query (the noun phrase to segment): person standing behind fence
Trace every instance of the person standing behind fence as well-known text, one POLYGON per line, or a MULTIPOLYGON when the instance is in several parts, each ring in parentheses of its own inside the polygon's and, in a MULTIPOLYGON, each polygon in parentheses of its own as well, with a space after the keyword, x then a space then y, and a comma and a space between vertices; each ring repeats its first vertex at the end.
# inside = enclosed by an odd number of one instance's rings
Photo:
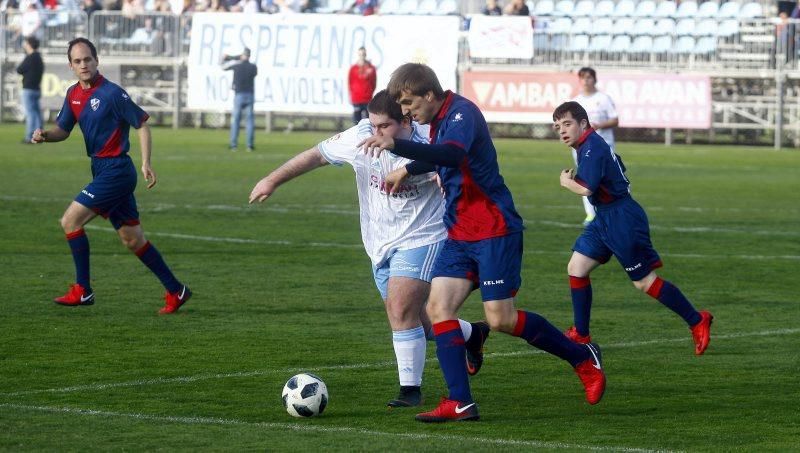
POLYGON ((26 56, 16 69, 17 73, 21 74, 23 78, 22 83, 23 87, 22 92, 22 97, 26 120, 26 129, 23 143, 31 143, 33 131, 42 127, 42 118, 40 106, 41 90, 41 82, 44 71, 44 64, 41 56, 38 51, 39 45, 39 40, 34 37, 26 37, 23 42, 23 46, 26 56))
POLYGON ((251 153, 254 149, 254 82, 258 72, 257 66, 249 61, 251 52, 249 48, 245 48, 242 54, 238 56, 223 55, 223 69, 233 71, 233 83, 232 88, 235 93, 230 132, 230 151, 236 152, 238 145, 238 138, 242 111, 246 112, 246 129, 247 151, 251 153))
MULTIPOLYGON (((618 125, 618 115, 613 100, 606 94, 597 90, 596 86, 597 78, 596 71, 589 67, 584 67, 579 70, 578 75, 581 93, 573 99, 583 107, 588 114, 590 124, 597 134, 604 139, 611 149, 615 152, 615 142, 613 128, 618 125)), ((589 202, 588 197, 582 197, 584 207, 586 214, 583 224, 588 225, 594 219, 596 214, 594 206, 589 202)), ((576 150, 572 150, 572 156, 577 166, 578 160, 576 150)))
POLYGON ((367 106, 372 97, 376 87, 377 76, 376 69, 366 57, 366 50, 363 46, 358 49, 358 59, 356 63, 350 67, 348 78, 348 85, 353 106, 353 120, 354 124, 358 124, 361 120, 368 117, 367 106))

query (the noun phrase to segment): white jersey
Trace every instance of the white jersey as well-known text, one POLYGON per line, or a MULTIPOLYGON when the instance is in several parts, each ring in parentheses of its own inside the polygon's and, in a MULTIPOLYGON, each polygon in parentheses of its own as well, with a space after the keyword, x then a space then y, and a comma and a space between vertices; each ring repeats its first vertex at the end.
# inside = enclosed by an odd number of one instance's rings
MULTIPOLYGON (((607 94, 597 91, 588 97, 580 93, 574 100, 580 104, 586 111, 588 115, 590 123, 593 127, 596 122, 604 122, 613 118, 619 118, 615 106, 612 100, 607 94)), ((606 128, 595 131, 606 141, 613 151, 615 148, 615 144, 613 128, 606 128)))
MULTIPOLYGON (((363 118, 357 125, 318 144, 319 151, 331 164, 340 166, 347 162, 355 170, 359 202, 362 240, 373 265, 380 266, 394 251, 421 247, 446 239, 447 235, 443 222, 444 199, 432 173, 406 177, 399 191, 390 196, 385 188, 384 179, 389 173, 411 162, 386 150, 376 159, 356 148, 359 142, 373 135, 369 120, 363 118)), ((429 126, 412 123, 413 132, 410 140, 421 143, 428 143, 429 126)))

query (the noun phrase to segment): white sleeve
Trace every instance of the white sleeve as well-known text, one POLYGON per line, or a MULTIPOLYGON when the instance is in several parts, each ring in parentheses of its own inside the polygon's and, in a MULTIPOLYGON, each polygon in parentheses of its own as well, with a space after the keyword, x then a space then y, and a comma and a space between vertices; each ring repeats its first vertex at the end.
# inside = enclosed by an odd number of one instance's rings
POLYGON ((330 163, 337 166, 341 166, 345 163, 351 164, 360 152, 356 147, 361 140, 359 134, 361 123, 329 138, 318 144, 318 148, 323 157, 330 163))

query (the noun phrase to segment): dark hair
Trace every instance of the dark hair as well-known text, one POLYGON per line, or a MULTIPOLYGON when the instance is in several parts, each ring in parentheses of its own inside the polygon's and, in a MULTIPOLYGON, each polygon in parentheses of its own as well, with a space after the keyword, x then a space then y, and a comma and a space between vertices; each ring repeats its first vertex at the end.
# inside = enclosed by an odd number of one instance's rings
POLYGON ((568 112, 574 118, 579 124, 581 120, 586 120, 589 126, 589 122, 588 115, 585 109, 577 102, 573 101, 569 101, 558 106, 553 113, 553 122, 557 121, 563 118, 568 112))
POLYGON ((402 112, 402 109, 395 99, 390 96, 387 90, 381 90, 375 94, 368 104, 367 108, 368 112, 375 114, 385 114, 399 123, 402 123, 403 119, 405 118, 402 112))
POLYGON ((418 96, 422 96, 429 92, 433 92, 437 99, 444 99, 444 92, 434 71, 429 67, 423 64, 415 63, 406 63, 397 68, 392 74, 387 87, 390 96, 395 100, 399 99, 404 92, 409 92, 413 95, 418 96))
POLYGON ((597 77, 596 72, 593 68, 589 67, 582 67, 578 72, 578 76, 581 77, 585 74, 589 74, 593 79, 597 80, 597 77))
POLYGON ((68 61, 72 62, 71 57, 71 51, 73 47, 77 44, 82 43, 88 46, 94 59, 97 61, 98 57, 96 48, 92 42, 86 38, 80 37, 74 39, 69 42, 68 47, 68 61))
POLYGON ((34 36, 30 36, 25 38, 25 40, 32 49, 36 50, 39 48, 40 44, 39 40, 35 37, 34 36))

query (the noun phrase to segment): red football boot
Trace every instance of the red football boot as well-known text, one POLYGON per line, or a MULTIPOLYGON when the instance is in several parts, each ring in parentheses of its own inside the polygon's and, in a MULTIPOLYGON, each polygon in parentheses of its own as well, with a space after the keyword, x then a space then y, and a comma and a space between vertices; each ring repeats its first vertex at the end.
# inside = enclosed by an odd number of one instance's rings
POLYGON ((182 291, 173 293, 167 292, 164 297, 165 301, 165 305, 159 310, 159 314, 171 314, 175 312, 185 303, 191 298, 192 294, 191 290, 186 286, 184 285, 182 291))
POLYGON ((710 341, 710 329, 713 319, 713 315, 707 311, 700 311, 701 321, 690 328, 695 345, 695 354, 699 356, 704 353, 710 341))
POLYGON ((592 405, 596 404, 602 399, 606 385, 606 378, 602 369, 601 358, 601 354, 599 348, 595 343, 585 345, 589 350, 591 357, 576 366, 575 371, 582 382, 584 386, 587 401, 592 405))
POLYGON ((54 302, 61 305, 69 306, 92 305, 95 299, 94 293, 86 294, 86 290, 78 283, 71 285, 67 293, 63 296, 54 299, 54 302))
POLYGON ((571 326, 568 330, 564 332, 564 335, 572 341, 579 344, 587 344, 591 343, 591 335, 582 336, 578 332, 575 326, 571 326))
POLYGON ((415 418, 418 421, 430 423, 454 421, 460 421, 477 420, 480 418, 478 412, 477 404, 473 402, 469 404, 449 399, 442 397, 439 406, 433 410, 428 412, 417 414, 415 418))

